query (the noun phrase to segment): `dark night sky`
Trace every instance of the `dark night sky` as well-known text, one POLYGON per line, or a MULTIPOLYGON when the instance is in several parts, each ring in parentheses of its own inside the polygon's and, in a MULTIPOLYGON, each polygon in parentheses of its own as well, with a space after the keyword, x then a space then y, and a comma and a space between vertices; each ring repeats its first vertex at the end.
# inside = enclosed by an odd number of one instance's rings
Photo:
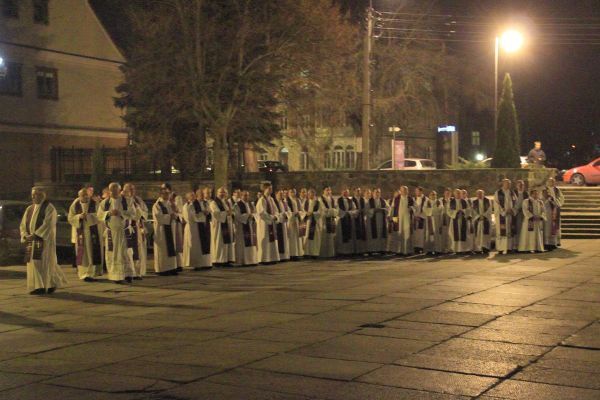
MULTIPOLYGON (((556 44, 567 40, 576 41, 580 36, 571 35, 585 33, 587 38, 595 38, 600 44, 600 0, 441 0, 428 2, 423 0, 374 0, 374 7, 379 10, 411 12, 411 4, 433 4, 432 13, 454 14, 461 21, 471 21, 477 24, 466 24, 464 29, 489 30, 490 43, 458 43, 467 63, 469 59, 489 60, 490 81, 493 86, 493 38, 496 32, 489 25, 475 26, 481 22, 498 24, 514 20, 528 30, 526 47, 518 53, 510 56, 501 55, 500 76, 505 72, 511 72, 524 145, 523 153, 527 151, 531 140, 541 139, 549 155, 561 164, 587 161, 593 154, 593 145, 600 147, 600 45, 578 45, 556 44), (571 144, 577 144, 575 160, 566 158, 564 153, 569 150, 571 144)), ((124 1, 119 0, 90 0, 114 38, 123 44, 127 36, 127 24, 123 16, 124 1)), ((367 0, 337 0, 357 10, 362 10, 367 0)))

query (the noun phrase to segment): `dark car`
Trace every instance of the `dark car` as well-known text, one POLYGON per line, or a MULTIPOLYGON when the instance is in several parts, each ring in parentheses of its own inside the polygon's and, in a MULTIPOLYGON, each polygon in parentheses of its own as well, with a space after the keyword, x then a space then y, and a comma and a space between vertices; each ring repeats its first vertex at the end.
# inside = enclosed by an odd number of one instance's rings
POLYGON ((4 200, 0 200, 0 240, 2 240, 5 245, 20 247, 20 225, 22 218, 29 203, 21 201, 4 200))
POLYGON ((283 164, 279 161, 259 161, 258 166, 259 173, 260 172, 286 172, 289 170, 288 169, 287 165, 283 164))

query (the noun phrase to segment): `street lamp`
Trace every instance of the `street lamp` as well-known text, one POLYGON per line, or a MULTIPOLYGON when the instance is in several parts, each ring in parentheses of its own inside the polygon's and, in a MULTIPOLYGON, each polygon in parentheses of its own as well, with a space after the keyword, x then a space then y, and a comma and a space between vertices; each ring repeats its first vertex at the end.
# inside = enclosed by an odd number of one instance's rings
POLYGON ((7 73, 7 67, 5 63, 3 58, 1 56, 0 58, 0 78, 5 78, 7 73))
POLYGON ((506 31, 499 37, 495 37, 495 57, 494 80, 494 137, 497 132, 498 102, 498 75, 499 53, 500 47, 508 53, 512 53, 518 51, 523 44, 523 36, 516 30, 511 29, 506 31))
POLYGON ((390 126, 392 127, 388 127, 388 131, 392 134, 393 138, 392 145, 392 169, 396 169, 396 134, 402 131, 401 127, 395 126, 390 126))

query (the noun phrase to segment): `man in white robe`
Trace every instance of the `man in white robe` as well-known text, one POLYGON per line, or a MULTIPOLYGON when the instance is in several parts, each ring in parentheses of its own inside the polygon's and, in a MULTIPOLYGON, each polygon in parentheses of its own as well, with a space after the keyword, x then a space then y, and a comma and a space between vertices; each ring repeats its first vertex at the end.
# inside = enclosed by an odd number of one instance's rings
POLYGON ((522 208, 523 208, 524 218, 518 249, 521 252, 544 252, 544 238, 543 234, 544 222, 546 220, 545 207, 543 201, 539 197, 538 191, 535 189, 531 190, 529 198, 524 200, 522 208))
POLYGON ((295 189, 291 189, 287 191, 286 202, 290 213, 290 217, 288 221, 288 234, 290 258, 292 260, 297 260, 304 255, 303 238, 300 234, 300 229, 302 222, 301 223, 303 209, 299 199, 297 198, 295 189))
POLYGON ((442 235, 442 243, 443 253, 452 252, 452 240, 450 236, 450 218, 448 214, 448 208, 453 195, 452 196, 452 191, 449 187, 444 190, 443 198, 440 201, 444 207, 444 211, 442 217, 441 229, 442 235))
POLYGON ((529 197, 529 195, 525 187, 525 184, 523 180, 516 180, 516 189, 515 191, 516 201, 514 209, 515 209, 516 229, 516 234, 513 241, 513 251, 518 245, 519 241, 519 237, 524 217, 522 210, 522 205, 523 201, 529 197))
POLYGON ((408 186, 402 186, 399 193, 393 200, 391 213, 392 221, 392 225, 389 251, 398 255, 407 256, 413 253, 412 234, 414 229, 413 220, 415 208, 415 204, 414 199, 409 195, 408 186))
POLYGON ((275 204, 277 211, 276 234, 277 238, 280 261, 290 261, 290 250, 288 232, 288 226, 291 213, 285 200, 285 195, 283 190, 278 190, 275 195, 275 204))
POLYGON ((496 250, 501 254, 506 254, 514 249, 514 239, 516 232, 516 227, 515 208, 517 200, 515 193, 511 188, 511 181, 508 179, 503 179, 501 188, 495 192, 494 199, 494 208, 496 237, 495 241, 496 245, 496 250))
POLYGON ((277 208, 274 200, 272 196, 272 185, 265 182, 262 186, 262 195, 258 200, 256 205, 257 221, 257 239, 258 259, 259 263, 266 264, 272 264, 280 261, 279 249, 277 237, 276 226, 278 221, 277 208))
POLYGON ((356 220, 358 213, 355 204, 350 197, 349 189, 344 189, 337 201, 338 205, 338 218, 336 230, 337 231, 336 240, 336 254, 344 256, 351 256, 356 254, 356 220))
POLYGON ((183 267, 183 234, 184 226, 183 213, 182 215, 184 202, 183 198, 172 190, 172 186, 168 183, 165 184, 171 192, 170 194, 169 201, 171 205, 171 209, 176 216, 174 223, 175 246, 177 255, 177 271, 182 271, 183 267))
POLYGON ((459 254, 471 251, 471 247, 467 241, 468 233, 467 235, 468 225, 467 213, 469 210, 467 200, 463 199, 463 194, 461 189, 456 189, 454 192, 454 196, 449 203, 447 212, 450 219, 449 235, 451 242, 451 249, 453 253, 459 254))
POLYGON ((372 195, 367 191, 365 201, 366 199, 366 209, 365 207, 366 219, 367 247, 369 253, 384 254, 387 250, 388 238, 389 234, 388 229, 388 222, 389 208, 387 203, 381 196, 381 189, 378 188, 373 190, 372 195))
POLYGON ((363 255, 368 252, 367 232, 366 217, 366 202, 360 187, 354 189, 353 196, 351 199, 354 205, 356 211, 355 220, 355 242, 356 254, 363 255))
POLYGON ((98 226, 97 210, 98 204, 95 200, 91 199, 86 189, 81 189, 78 193, 78 197, 69 208, 68 217, 69 222, 75 230, 76 234, 76 262, 79 279, 88 282, 95 282, 97 277, 102 275, 103 255, 102 240, 98 226))
POLYGON ((332 195, 332 191, 330 187, 325 187, 320 199, 322 208, 322 214, 323 222, 322 227, 321 250, 319 256, 323 258, 330 258, 335 256, 336 225, 336 218, 338 214, 337 206, 332 195))
POLYGON ((491 200, 485 197, 485 192, 479 188, 476 193, 476 198, 472 203, 472 208, 473 222, 475 229, 474 252, 487 253, 491 250, 491 227, 493 208, 493 204, 491 200))
POLYGON ((176 222, 178 215, 172 207, 171 196, 171 188, 169 184, 163 184, 160 188, 160 196, 154 204, 152 209, 154 233, 153 237, 154 241, 154 268, 156 273, 161 276, 178 275, 177 268, 176 229, 176 222))
POLYGON ((104 221, 105 225, 104 237, 105 241, 105 257, 108 274, 108 279, 116 283, 121 283, 124 281, 131 283, 135 273, 134 268, 130 261, 126 237, 127 220, 132 220, 135 216, 135 209, 132 202, 125 197, 121 195, 121 187, 118 183, 114 182, 109 185, 109 191, 110 195, 100 203, 97 213, 99 220, 104 221))
POLYGON ((233 217, 233 211, 229 206, 227 197, 228 193, 224 187, 217 189, 217 195, 211 203, 211 210, 212 214, 211 225, 211 252, 213 264, 219 266, 231 266, 235 261, 235 243, 233 217))
POLYGON ((545 238, 544 239, 546 250, 553 250, 561 246, 561 209, 564 204, 564 196, 561 190, 556 185, 554 178, 548 178, 545 190, 547 194, 547 200, 545 201, 547 206, 547 212, 544 233, 545 238))
POLYGON ((250 201, 250 193, 247 191, 242 191, 239 199, 234 206, 234 218, 236 229, 235 240, 236 256, 235 254, 236 264, 244 266, 258 265, 257 239, 256 230, 256 211, 255 207, 250 201))
POLYGON ((414 225, 414 230, 412 237, 413 246, 415 253, 422 253, 424 249, 425 245, 425 232, 426 228, 425 221, 426 217, 424 209, 428 199, 424 195, 422 186, 415 188, 414 207, 414 217, 413 221, 414 225))
POLYGON ((31 295, 51 294, 66 284, 66 278, 57 261, 56 250, 56 229, 57 213, 54 207, 46 198, 46 193, 40 188, 33 187, 31 196, 33 204, 27 208, 20 224, 20 230, 21 242, 27 245, 25 259, 27 271, 27 287, 31 295))
POLYGON ((148 218, 148 207, 141 197, 137 196, 135 184, 130 183, 126 183, 123 188, 124 195, 132 201, 135 209, 135 218, 129 221, 128 232, 128 253, 130 257, 130 262, 133 264, 135 272, 134 280, 142 280, 146 274, 147 268, 147 243, 145 222, 148 218))
POLYGON ((473 221, 473 212, 472 201, 467 190, 461 190, 462 194, 462 199, 466 201, 466 209, 464 210, 467 222, 467 233, 465 247, 465 252, 472 252, 474 247, 475 235, 475 229, 473 221))
POLYGON ((317 198, 315 190, 311 189, 307 191, 307 197, 304 203, 304 209, 301 215, 304 227, 301 227, 300 234, 304 233, 304 252, 306 257, 311 258, 317 258, 320 252, 321 246, 322 231, 321 227, 322 223, 322 205, 318 198, 317 198))
POLYGON ((425 223, 424 246, 424 252, 430 255, 434 255, 442 253, 443 249, 442 244, 442 234, 440 228, 444 211, 443 204, 437 200, 437 192, 431 191, 429 194, 424 206, 425 223))
POLYGON ((184 233, 183 267, 188 268, 192 268, 196 270, 212 269, 212 262, 210 252, 210 225, 209 218, 210 212, 208 208, 208 204, 204 201, 204 191, 201 189, 197 189, 193 200, 183 206, 183 217, 185 222, 184 233))

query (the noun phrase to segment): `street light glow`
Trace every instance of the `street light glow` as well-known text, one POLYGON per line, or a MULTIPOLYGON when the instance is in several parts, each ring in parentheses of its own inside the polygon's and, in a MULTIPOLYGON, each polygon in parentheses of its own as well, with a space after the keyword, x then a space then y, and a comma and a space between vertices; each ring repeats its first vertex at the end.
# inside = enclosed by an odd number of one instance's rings
POLYGON ((523 36, 518 32, 514 30, 508 30, 502 34, 500 41, 504 50, 510 53, 519 50, 523 43, 523 36))
POLYGON ((481 153, 477 153, 475 157, 477 161, 483 161, 484 159, 484 155, 481 153))
POLYGON ((0 66, 3 66, 4 62, 3 58, 1 56, 0 58, 0 66))

